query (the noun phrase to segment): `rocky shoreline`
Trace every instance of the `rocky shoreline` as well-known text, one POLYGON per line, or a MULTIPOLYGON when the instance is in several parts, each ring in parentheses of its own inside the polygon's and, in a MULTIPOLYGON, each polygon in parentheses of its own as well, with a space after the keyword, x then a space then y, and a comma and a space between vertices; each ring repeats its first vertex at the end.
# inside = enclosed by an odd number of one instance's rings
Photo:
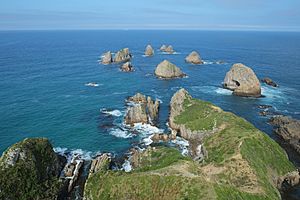
MULTIPOLYGON (((189 198, 193 199, 195 195, 201 199, 280 199, 280 192, 284 192, 300 183, 300 172, 289 160, 284 150, 275 142, 247 121, 208 102, 193 98, 183 87, 171 97, 168 122, 169 132, 154 132, 142 138, 140 143, 135 145, 124 155, 117 157, 111 153, 101 153, 90 159, 85 159, 79 154, 61 153, 55 152, 49 140, 45 138, 36 138, 26 139, 13 145, 4 152, 0 159, 0 199, 17 199, 21 196, 25 199, 83 199, 87 200, 106 199, 176 199, 189 198), (147 197, 149 189, 154 193, 147 197)), ((153 126, 158 129, 160 101, 144 94, 138 93, 125 100, 127 108, 123 123, 131 131, 136 124, 153 126)), ((241 63, 233 64, 226 75, 222 84, 224 88, 231 90, 233 95, 244 97, 261 97, 261 83, 252 69, 241 63)), ((274 127, 274 132, 278 135, 300 154, 300 121, 287 117, 271 111, 272 107, 268 105, 259 105, 260 116, 271 116, 270 122, 274 127)), ((133 56, 128 48, 124 48, 114 54, 109 51, 102 55, 101 60, 102 65, 115 64, 121 64, 120 69, 124 72, 134 72, 131 62, 133 56)), ((165 79, 182 78, 187 75, 178 67, 166 59, 156 66, 154 73, 158 78, 165 79)), ((198 52, 193 51, 185 58, 185 62, 196 65, 204 64, 198 52)), ((159 51, 169 54, 176 53, 171 45, 162 45, 159 51)), ((155 52, 151 45, 147 45, 144 55, 148 57, 154 56, 155 52)), ((264 78, 261 82, 274 88, 279 85, 269 78, 264 78)))

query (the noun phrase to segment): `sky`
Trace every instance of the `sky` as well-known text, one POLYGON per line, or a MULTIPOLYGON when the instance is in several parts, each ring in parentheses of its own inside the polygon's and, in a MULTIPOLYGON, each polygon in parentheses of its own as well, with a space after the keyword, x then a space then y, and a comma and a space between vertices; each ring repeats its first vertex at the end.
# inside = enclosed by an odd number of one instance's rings
POLYGON ((193 29, 216 30, 255 30, 300 31, 300 0, 149 0, 145 1, 141 0, 0 0, 0 30, 59 30, 74 29, 78 30, 85 29, 193 29))

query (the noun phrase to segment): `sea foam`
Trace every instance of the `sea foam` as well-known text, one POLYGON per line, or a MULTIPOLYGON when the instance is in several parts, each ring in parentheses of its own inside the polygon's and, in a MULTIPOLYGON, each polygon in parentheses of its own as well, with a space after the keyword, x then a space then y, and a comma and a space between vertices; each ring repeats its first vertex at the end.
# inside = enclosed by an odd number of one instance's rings
POLYGON ((115 110, 109 111, 105 109, 101 109, 100 111, 105 114, 106 114, 118 117, 122 116, 124 114, 119 110, 115 110))

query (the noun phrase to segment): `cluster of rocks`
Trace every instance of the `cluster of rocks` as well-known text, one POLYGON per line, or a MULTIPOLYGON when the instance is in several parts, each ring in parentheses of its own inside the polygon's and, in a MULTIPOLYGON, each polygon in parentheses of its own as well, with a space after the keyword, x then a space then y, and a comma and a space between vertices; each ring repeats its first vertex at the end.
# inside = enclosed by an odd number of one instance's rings
POLYGON ((113 58, 111 51, 109 51, 103 54, 102 56, 101 63, 104 64, 118 63, 122 62, 126 62, 131 60, 132 56, 129 50, 129 48, 126 48, 119 50, 115 55, 113 58))
POLYGON ((164 60, 164 61, 157 65, 156 69, 155 70, 155 75, 160 78, 166 79, 179 78, 186 76, 181 70, 181 69, 172 63, 167 60, 164 60))
POLYGON ((156 133, 150 138, 154 141, 152 142, 158 142, 160 141, 167 142, 171 140, 175 140, 176 139, 176 135, 172 134, 158 133, 156 133))
POLYGON ((160 47, 160 51, 170 54, 173 54, 175 52, 172 46, 173 45, 163 45, 160 47))
POLYGON ((297 120, 290 117, 279 115, 280 116, 275 116, 270 119, 270 124, 272 124, 275 128, 274 132, 284 139, 286 142, 300 154, 300 120, 297 120))
POLYGON ((234 95, 248 97, 261 97, 261 86, 259 81, 256 75, 251 68, 248 67, 243 64, 239 63, 237 63, 232 66, 229 72, 227 72, 223 83, 223 87, 227 89, 232 90, 234 95))
POLYGON ((146 97, 146 96, 140 93, 137 93, 137 94, 133 96, 128 98, 129 105, 125 118, 125 123, 129 125, 133 125, 136 123, 144 123, 155 124, 158 118, 158 115, 160 103, 158 100, 153 101, 150 96, 146 97))

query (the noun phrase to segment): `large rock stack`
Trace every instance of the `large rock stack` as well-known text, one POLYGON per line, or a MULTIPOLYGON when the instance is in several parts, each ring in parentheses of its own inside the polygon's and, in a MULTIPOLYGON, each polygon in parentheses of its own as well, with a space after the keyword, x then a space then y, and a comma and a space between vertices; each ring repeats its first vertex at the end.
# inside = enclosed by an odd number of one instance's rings
POLYGON ((125 123, 129 125, 133 125, 136 123, 147 123, 154 124, 156 121, 158 117, 159 106, 160 104, 158 100, 154 101, 148 96, 147 98, 146 96, 139 93, 138 93, 132 97, 129 97, 128 100, 130 102, 130 106, 128 108, 125 118, 125 123))
POLYGON ((224 80, 223 87, 227 89, 232 90, 234 95, 248 97, 260 97, 261 95, 261 86, 259 81, 252 69, 240 63, 236 64, 234 64, 231 68, 229 72, 228 71, 224 80))

